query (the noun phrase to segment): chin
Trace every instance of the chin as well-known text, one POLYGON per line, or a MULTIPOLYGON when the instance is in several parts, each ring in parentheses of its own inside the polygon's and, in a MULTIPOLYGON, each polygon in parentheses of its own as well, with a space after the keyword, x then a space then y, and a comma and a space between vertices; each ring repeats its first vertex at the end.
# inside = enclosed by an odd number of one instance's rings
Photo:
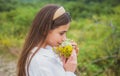
POLYGON ((50 44, 52 45, 48 44, 52 47, 55 47, 59 45, 54 44, 50 44))
POLYGON ((61 44, 55 43, 53 44, 49 44, 50 46, 55 47, 59 46, 61 44))
POLYGON ((55 45, 52 46, 55 47, 59 46, 59 44, 55 44, 55 45))

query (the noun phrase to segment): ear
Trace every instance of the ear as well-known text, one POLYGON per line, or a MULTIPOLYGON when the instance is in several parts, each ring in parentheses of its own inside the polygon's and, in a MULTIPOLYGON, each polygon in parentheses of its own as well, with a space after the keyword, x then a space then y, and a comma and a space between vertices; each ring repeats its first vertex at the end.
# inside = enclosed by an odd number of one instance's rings
MULTIPOLYGON (((49 30, 47 33, 51 33, 52 31, 53 30, 49 30)), ((43 35, 46 35, 46 32, 45 31, 43 35)))

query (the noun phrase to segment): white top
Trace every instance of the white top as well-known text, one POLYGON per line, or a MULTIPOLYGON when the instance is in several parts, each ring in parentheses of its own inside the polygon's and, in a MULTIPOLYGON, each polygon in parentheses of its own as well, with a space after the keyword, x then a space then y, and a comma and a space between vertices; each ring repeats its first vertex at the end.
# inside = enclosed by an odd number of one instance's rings
MULTIPOLYGON (((47 46, 46 48, 40 48, 38 51, 33 57, 30 63, 29 70, 29 75, 32 76, 77 76, 72 72, 66 72, 63 67, 63 65, 58 55, 53 51, 51 46, 47 46)), ((33 52, 38 48, 36 47, 31 51, 33 52)))

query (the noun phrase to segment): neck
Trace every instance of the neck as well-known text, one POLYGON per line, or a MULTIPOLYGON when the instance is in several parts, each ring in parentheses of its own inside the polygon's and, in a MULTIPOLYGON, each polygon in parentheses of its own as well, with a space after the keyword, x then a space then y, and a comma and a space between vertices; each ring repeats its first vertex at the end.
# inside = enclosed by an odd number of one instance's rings
POLYGON ((37 46, 37 47, 44 48, 48 45, 44 42, 45 43, 39 43, 37 46))

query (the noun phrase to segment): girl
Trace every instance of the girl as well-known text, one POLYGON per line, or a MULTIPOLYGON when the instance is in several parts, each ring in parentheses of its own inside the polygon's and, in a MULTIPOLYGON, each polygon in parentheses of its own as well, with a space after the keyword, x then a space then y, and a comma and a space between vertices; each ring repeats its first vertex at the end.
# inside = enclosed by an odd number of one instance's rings
POLYGON ((59 57, 52 49, 52 47, 55 47, 61 44, 66 38, 66 32, 68 31, 70 24, 71 19, 70 16, 65 10, 62 6, 54 5, 55 4, 50 4, 45 6, 44 6, 36 16, 32 24, 31 28, 25 41, 25 42, 20 58, 18 62, 18 75, 16 76, 76 76, 74 73, 76 69, 77 65, 77 62, 76 51, 78 51, 76 43, 72 42, 70 43, 72 44, 74 48, 72 53, 70 57, 66 60, 67 59, 63 57, 59 57))

